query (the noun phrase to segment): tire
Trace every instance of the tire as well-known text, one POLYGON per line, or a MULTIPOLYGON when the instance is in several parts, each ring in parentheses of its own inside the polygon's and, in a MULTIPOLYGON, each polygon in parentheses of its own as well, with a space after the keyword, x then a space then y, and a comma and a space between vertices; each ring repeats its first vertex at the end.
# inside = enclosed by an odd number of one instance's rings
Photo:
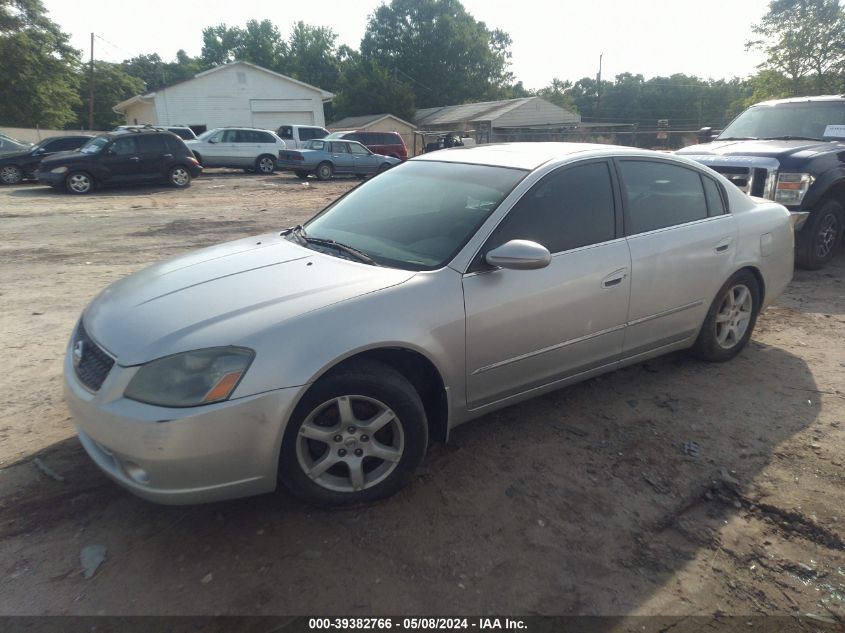
POLYGON ((322 181, 326 181, 330 180, 333 176, 333 167, 331 163, 327 162, 324 162, 319 164, 314 172, 318 180, 322 181))
POLYGON ((80 171, 72 171, 67 176, 65 180, 65 188, 69 193, 77 195, 84 195, 89 193, 94 190, 95 182, 92 176, 86 172, 80 171))
POLYGON ((301 180, 305 180, 309 177, 309 172, 304 170, 295 170, 295 176, 301 180))
POLYGON ((733 275, 719 290, 706 316, 698 337, 692 349, 692 353, 699 358, 712 362, 722 362, 732 359, 745 347, 752 334, 760 310, 761 298, 759 285, 755 276, 749 270, 742 270, 733 275))
POLYGON ((15 165, 7 165, 0 168, 0 183, 7 185, 16 185, 21 183, 25 177, 22 169, 15 165))
POLYGON ((811 214, 807 222, 796 235, 796 263, 801 268, 809 270, 816 270, 822 268, 835 256, 837 248, 841 242, 845 223, 845 215, 842 204, 835 200, 827 200, 822 203, 818 209, 811 214))
POLYGON ((274 157, 270 155, 262 155, 257 158, 255 164, 254 171, 259 174, 268 175, 274 173, 276 165, 274 157))
POLYGON ((426 415, 419 395, 406 378, 386 364, 366 360, 352 363, 324 376, 309 390, 297 406, 288 424, 281 450, 279 469, 280 480, 293 494, 312 504, 331 507, 361 504, 390 496, 406 485, 423 459, 427 448, 428 430, 426 415), (372 451, 377 451, 390 458, 367 455, 372 451), (368 434, 364 431, 375 422, 378 426, 368 434))
POLYGON ((174 188, 183 189, 189 187, 191 183, 191 175, 188 169, 182 165, 177 165, 170 169, 168 173, 168 181, 174 188))

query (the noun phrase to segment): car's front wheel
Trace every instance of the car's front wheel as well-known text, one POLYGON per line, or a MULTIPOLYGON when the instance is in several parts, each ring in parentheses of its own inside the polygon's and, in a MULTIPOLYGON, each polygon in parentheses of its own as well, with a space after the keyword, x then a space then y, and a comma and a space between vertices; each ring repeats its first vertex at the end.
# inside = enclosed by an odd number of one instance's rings
POLYGON ((799 267, 810 270, 815 270, 823 267, 834 257, 836 250, 842 239, 845 216, 842 205, 837 200, 827 200, 812 214, 805 225, 796 236, 796 259, 799 267))
POLYGON ((15 185, 21 183, 24 177, 24 173, 20 167, 13 165, 8 165, 0 168, 0 182, 5 185, 15 185))
POLYGON ((94 187, 94 179, 88 173, 79 171, 73 171, 67 175, 65 182, 65 188, 70 193, 78 195, 82 195, 90 193, 94 187))
POLYGON ((724 362, 736 356, 746 345, 752 334, 760 308, 761 299, 759 285, 755 276, 749 270, 742 270, 731 277, 719 290, 706 316, 700 332, 692 350, 697 357, 713 362, 724 362))
POLYGON ((168 177, 170 184, 177 188, 185 188, 191 185, 191 177, 190 173, 186 167, 178 165, 170 169, 168 177))
POLYGON ((383 363, 368 360, 353 362, 324 376, 307 392, 290 419, 281 451, 279 477, 290 491, 306 501, 325 506, 339 506, 369 502, 394 494, 408 482, 425 455, 428 437, 426 414, 418 393, 403 375, 383 363))

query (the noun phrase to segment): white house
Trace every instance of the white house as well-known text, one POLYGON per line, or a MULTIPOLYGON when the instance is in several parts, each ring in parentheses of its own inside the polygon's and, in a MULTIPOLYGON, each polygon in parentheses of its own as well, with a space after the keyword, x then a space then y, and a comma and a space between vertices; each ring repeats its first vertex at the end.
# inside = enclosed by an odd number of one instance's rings
POLYGON ((248 62, 238 61, 229 64, 218 66, 198 74, 192 78, 145 94, 135 96, 116 105, 112 110, 125 116, 127 124, 189 125, 197 132, 223 126, 246 126, 275 130, 282 124, 325 125, 323 105, 334 97, 332 93, 248 62))

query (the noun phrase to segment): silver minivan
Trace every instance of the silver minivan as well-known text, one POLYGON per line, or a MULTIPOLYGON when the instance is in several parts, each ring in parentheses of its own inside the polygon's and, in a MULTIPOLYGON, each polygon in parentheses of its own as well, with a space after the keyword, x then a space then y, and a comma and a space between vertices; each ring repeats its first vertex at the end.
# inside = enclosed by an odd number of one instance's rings
POLYGON ((248 172, 268 174, 274 173, 279 150, 286 149, 285 142, 271 131, 249 128, 226 127, 212 129, 202 134, 195 139, 185 142, 204 167, 220 167, 241 168, 248 172))

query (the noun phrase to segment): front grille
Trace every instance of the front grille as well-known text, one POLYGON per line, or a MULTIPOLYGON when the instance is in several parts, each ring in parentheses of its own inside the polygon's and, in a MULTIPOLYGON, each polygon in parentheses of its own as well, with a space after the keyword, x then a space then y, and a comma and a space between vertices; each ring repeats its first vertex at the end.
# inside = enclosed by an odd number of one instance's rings
POLYGON ((89 389, 93 391, 98 391, 104 382, 114 363, 114 359, 111 357, 90 338, 85 330, 82 322, 80 322, 73 342, 72 355, 75 372, 80 381, 89 389))
POLYGON ((780 166, 778 161, 772 158, 748 156, 686 155, 688 157, 709 167, 725 177, 747 195, 772 199, 774 196, 775 180, 780 166))
POLYGON ((742 167, 723 166, 717 165, 711 165, 711 168, 723 175, 742 191, 747 194, 750 194, 754 183, 754 169, 742 167))

